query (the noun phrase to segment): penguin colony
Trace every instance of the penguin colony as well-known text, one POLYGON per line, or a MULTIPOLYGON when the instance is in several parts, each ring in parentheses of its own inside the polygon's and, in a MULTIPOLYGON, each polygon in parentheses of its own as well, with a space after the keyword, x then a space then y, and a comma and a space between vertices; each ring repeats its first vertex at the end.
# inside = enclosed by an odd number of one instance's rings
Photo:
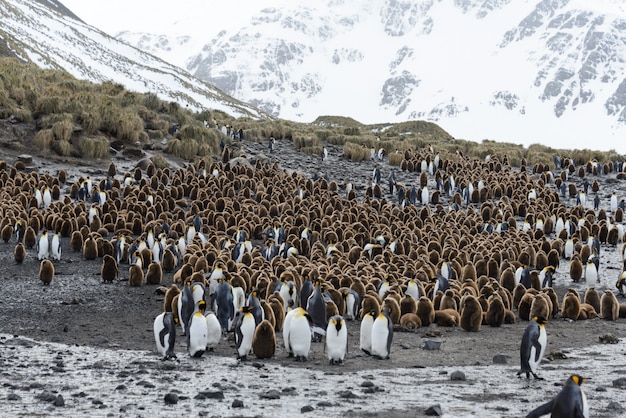
MULTIPOLYGON (((346 320, 361 320, 360 345, 363 352, 382 359, 393 356, 393 329, 413 329, 430 325, 455 326, 477 333, 482 326, 499 326, 521 319, 564 317, 574 321, 598 317, 614 320, 624 311, 611 290, 603 294, 598 307, 592 294, 587 302, 572 288, 560 302, 551 286, 555 279, 566 283, 569 278, 554 278, 559 263, 569 263, 571 280, 578 283, 584 277, 587 291, 616 282, 603 271, 600 253, 620 246, 624 257, 623 201, 595 210, 581 200, 577 182, 585 189, 589 175, 624 176, 624 164, 592 162, 577 168, 570 159, 559 160, 554 174, 548 165, 535 165, 529 174, 524 160, 520 171, 512 168, 506 157, 482 161, 461 156, 444 159, 430 150, 404 152, 400 170, 419 173, 420 200, 414 186, 390 181, 391 199, 383 197, 379 165, 360 200, 351 186, 344 193, 335 181, 322 177, 315 179, 281 170, 278 165, 233 163, 226 147, 221 162, 192 164, 177 170, 157 169, 151 164, 120 176, 112 163, 107 179, 80 178, 69 186, 69 194, 61 196, 64 176, 24 172, 0 163, 3 208, 0 229, 5 243, 16 237, 15 260, 22 263, 35 256, 42 261, 63 259, 58 237, 70 238, 70 247, 88 260, 102 259, 102 282, 128 280, 128 286, 159 285, 167 272, 176 282, 166 290, 165 306, 154 322, 155 342, 164 358, 174 357, 175 334, 171 326, 179 324, 186 336, 190 355, 198 357, 215 346, 221 333, 234 331, 238 358, 245 359, 251 352, 264 359, 276 353, 276 335, 282 332, 285 351, 299 360, 307 360, 312 338, 325 343, 330 363, 344 362, 346 320), (568 199, 576 199, 578 204, 568 208, 568 199), (428 182, 437 186, 429 193, 428 182)), ((42 265, 41 282, 51 284, 50 264, 42 265)), ((624 273, 620 274, 615 288, 623 295, 624 273)))

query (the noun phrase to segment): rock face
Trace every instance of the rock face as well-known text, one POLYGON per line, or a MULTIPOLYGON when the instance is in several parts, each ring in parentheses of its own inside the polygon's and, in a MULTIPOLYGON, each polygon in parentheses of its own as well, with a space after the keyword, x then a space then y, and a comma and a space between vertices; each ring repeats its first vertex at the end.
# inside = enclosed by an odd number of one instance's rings
POLYGON ((538 111, 545 112, 550 120, 568 131, 568 137, 577 137, 576 129, 567 126, 573 114, 602 114, 621 130, 626 125, 626 80, 623 76, 626 65, 621 58, 621 47, 626 37, 623 5, 611 5, 615 10, 598 8, 590 2, 583 6, 566 1, 541 1, 527 2, 501 1, 413 2, 390 0, 345 3, 328 0, 327 7, 313 7, 305 3, 293 2, 288 7, 266 8, 253 17, 247 25, 223 32, 202 47, 182 54, 192 37, 169 38, 162 35, 127 33, 121 35, 124 40, 168 59, 185 56, 185 60, 178 63, 199 78, 215 85, 228 94, 252 104, 273 115, 292 120, 313 121, 318 115, 333 114, 353 117, 365 123, 425 118, 444 125, 465 114, 480 125, 493 125, 493 110, 528 122, 536 120, 538 111), (338 98, 350 99, 349 108, 337 108, 338 98), (453 43, 441 33, 460 33, 453 43), (355 43, 354 38, 371 38, 377 41, 355 43), (366 81, 354 75, 369 74, 366 81))

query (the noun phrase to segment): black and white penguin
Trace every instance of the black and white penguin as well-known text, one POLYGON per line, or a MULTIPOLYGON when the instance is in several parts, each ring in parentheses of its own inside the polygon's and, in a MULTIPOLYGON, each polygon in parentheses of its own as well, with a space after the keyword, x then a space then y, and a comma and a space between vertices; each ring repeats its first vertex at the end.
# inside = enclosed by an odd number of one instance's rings
POLYGON ((341 364, 345 358, 347 351, 348 336, 346 324, 344 318, 338 314, 330 318, 326 331, 325 349, 330 363, 331 365, 341 364))
POLYGON ((321 282, 318 278, 315 282, 313 291, 308 300, 306 310, 310 316, 314 325, 313 330, 313 340, 319 342, 324 334, 327 327, 326 310, 326 303, 325 303, 321 286, 321 282))
POLYGON ((190 279, 186 279, 178 303, 178 310, 180 319, 180 323, 183 333, 183 335, 187 335, 186 331, 189 325, 190 319, 194 312, 194 308, 193 296, 191 287, 192 283, 190 279))
POLYGON ((553 276, 555 271, 555 267, 551 265, 544 267, 541 271, 539 275, 540 282, 542 283, 541 287, 544 288, 548 287, 552 287, 553 283, 553 276))
POLYGON ((290 340, 289 336, 291 331, 290 327, 292 319, 300 312, 306 312, 302 307, 298 307, 294 309, 289 311, 288 311, 285 317, 283 325, 283 339, 284 345, 289 357, 293 357, 293 352, 290 345, 290 340))
POLYGON ((206 301, 202 300, 199 303, 198 310, 194 312, 189 321, 188 327, 186 330, 189 356, 193 357, 201 357, 207 349, 208 341, 208 330, 206 320, 204 316, 206 305, 206 301))
POLYGON ((450 288, 448 279, 443 276, 444 275, 436 274, 431 277, 431 283, 433 283, 432 293, 431 298, 433 302, 439 290, 443 292, 443 293, 450 288))
POLYGON ((377 312, 375 311, 371 311, 366 313, 363 317, 361 321, 360 328, 360 349, 368 355, 371 355, 372 345, 372 330, 375 319, 377 312))
POLYGON ((589 406, 585 395, 581 387, 582 383, 587 381, 591 378, 585 378, 578 375, 571 375, 567 380, 561 390, 553 399, 531 411, 525 418, 538 418, 545 415, 551 414, 552 417, 574 417, 589 418, 589 406))
POLYGON ((348 320, 354 320, 358 318, 361 303, 359 294, 353 289, 345 289, 341 292, 345 301, 345 318, 348 320))
POLYGON ((517 377, 524 373, 528 379, 531 373, 537 379, 543 380, 536 373, 538 367, 544 355, 547 345, 547 334, 545 328, 546 318, 535 316, 530 322, 523 335, 520 350, 520 369, 517 373, 517 377))
POLYGON ((379 314, 372 324, 371 341, 371 356, 381 359, 388 359, 390 355, 390 350, 393 337, 393 324, 386 309, 379 313, 379 314))
POLYGON ((212 351, 216 348, 220 341, 222 336, 222 329, 219 321, 217 317, 214 312, 210 311, 205 313, 205 318, 207 325, 207 350, 212 351))
POLYGON ((251 308, 251 312, 254 317, 255 321, 255 326, 261 323, 264 319, 264 312, 259 299, 259 290, 256 288, 252 290, 252 291, 248 297, 247 301, 247 305, 251 308))
POLYGON ((215 309, 216 315, 222 329, 228 332, 231 328, 231 325, 234 320, 235 314, 235 307, 233 297, 233 291, 231 284, 223 278, 220 278, 213 294, 212 299, 213 309, 215 309))
POLYGON ((616 283, 616 287, 618 290, 618 295, 624 297, 622 296, 626 296, 625 291, 626 293, 626 287, 625 289, 626 283, 626 271, 623 271, 618 279, 616 283))
POLYGON ((37 246, 38 260, 48 259, 50 257, 49 250, 49 239, 47 230, 43 230, 37 242, 37 246))
POLYGON ((174 349, 176 334, 176 323, 178 322, 178 318, 171 312, 163 312, 154 319, 154 334, 157 351, 163 356, 163 360, 171 359, 176 357, 174 349))
POLYGON ((300 308, 295 310, 295 313, 289 322, 288 343, 293 355, 297 361, 306 361, 309 354, 311 343, 311 325, 312 319, 306 311, 300 308))
POLYGON ((306 309, 307 303, 308 305, 308 300, 311 295, 313 291, 313 283, 308 275, 305 275, 301 285, 299 302, 300 300, 300 307, 301 307, 306 309))
POLYGON ((237 351, 237 359, 245 361, 252 348, 253 339, 256 328, 255 316, 253 314, 254 307, 248 306, 243 306, 238 314, 235 329, 235 340, 237 351))

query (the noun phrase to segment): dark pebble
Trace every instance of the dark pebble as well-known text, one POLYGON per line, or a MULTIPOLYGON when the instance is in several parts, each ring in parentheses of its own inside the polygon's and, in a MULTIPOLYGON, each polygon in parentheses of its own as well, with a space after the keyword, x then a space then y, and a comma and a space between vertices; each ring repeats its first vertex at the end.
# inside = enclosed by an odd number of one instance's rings
POLYGON ((362 382, 360 386, 363 387, 373 387, 374 385, 375 384, 371 381, 367 380, 363 382, 362 382))
POLYGON ((347 399, 355 399, 360 397, 351 391, 350 390, 346 390, 344 391, 339 391, 338 393, 339 397, 347 399))
POLYGON ((18 395, 14 393, 9 393, 11 394, 7 395, 7 400, 12 401, 20 401, 21 399, 22 398, 18 395))
POLYGON ((436 341, 432 340, 425 340, 423 343, 422 347, 424 350, 433 351, 439 350, 441 345, 441 342, 436 341))
POLYGON ((609 410, 618 411, 622 411, 624 408, 618 402, 612 401, 608 404, 607 409, 609 410))
POLYGON ((331 402, 327 401, 321 401, 316 405, 319 407, 331 407, 333 404, 331 402))
POLYGON ((314 411, 315 408, 313 406, 309 405, 306 405, 301 408, 301 413, 305 413, 314 411))
POLYGON ((56 399, 56 395, 53 394, 53 393, 46 391, 45 391, 38 395, 37 394, 37 398, 43 401, 48 402, 54 402, 56 399))
POLYGON ((62 395, 58 394, 60 395, 57 395, 53 403, 54 406, 59 407, 64 407, 65 405, 64 399, 62 395))
POLYGON ((508 364, 508 363, 510 356, 498 354, 493 357, 493 363, 496 364, 508 364))
POLYGON ((622 377, 615 380, 614 379, 612 383, 614 387, 622 388, 622 389, 626 388, 626 377, 622 377))
POLYGON ((244 402, 240 399, 234 399, 232 403, 232 408, 243 408, 244 406, 244 402))
POLYGON ((430 406, 427 410, 426 408, 425 415, 428 416, 442 416, 442 410, 439 404, 435 404, 437 405, 430 406))
POLYGON ((466 375, 461 371, 456 371, 452 373, 451 372, 450 379, 452 381, 465 381, 466 379, 466 375))
POLYGON ((595 391, 598 392, 607 392, 607 389, 605 387, 599 386, 595 388, 595 391))
POLYGON ((200 395, 205 399, 224 399, 224 395, 223 391, 200 391, 196 397, 197 399, 200 395))
POLYGON ((269 399, 271 400, 280 399, 280 393, 276 390, 271 390, 266 393, 263 393, 260 395, 261 399, 269 399))
POLYGON ((173 393, 170 392, 164 396, 164 400, 166 404, 177 404, 179 399, 179 397, 177 394, 173 393))
POLYGON ((127 389, 126 385, 122 384, 118 385, 115 389, 116 390, 125 390, 127 389))

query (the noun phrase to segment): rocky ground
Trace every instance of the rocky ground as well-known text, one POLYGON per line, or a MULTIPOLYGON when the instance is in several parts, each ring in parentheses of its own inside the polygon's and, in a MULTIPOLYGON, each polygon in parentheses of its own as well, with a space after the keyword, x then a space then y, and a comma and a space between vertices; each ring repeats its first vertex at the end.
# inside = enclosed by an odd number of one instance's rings
MULTIPOLYGON (((625 413, 624 390, 615 380, 626 377, 626 320, 595 320, 572 322, 554 318, 548 325, 548 356, 539 370, 545 381, 519 379, 514 376, 519 366, 519 343, 527 323, 523 321, 497 328, 483 326, 479 333, 468 333, 458 328, 428 327, 412 332, 395 332, 390 360, 376 360, 358 351, 358 322, 349 323, 349 355, 343 366, 328 366, 321 343, 314 343, 308 363, 300 364, 287 357, 279 334, 277 354, 271 360, 236 362, 233 338, 224 338, 215 351, 198 360, 187 357, 182 337, 177 342, 178 361, 162 362, 154 349, 153 320, 162 310, 163 296, 152 286, 128 288, 126 266, 121 268, 122 281, 104 285, 100 278, 100 261, 86 261, 64 241, 64 252, 51 285, 43 287, 37 278, 38 264, 34 250, 29 250, 27 261, 18 265, 13 260, 14 240, 0 243, 0 280, 3 296, 0 300, 0 362, 0 394, 4 413, 13 416, 51 415, 96 416, 159 416, 180 413, 203 416, 291 416, 308 411, 333 416, 421 416, 430 412, 451 416, 521 416, 556 393, 569 375, 575 372, 594 378, 585 388, 593 416, 618 416, 625 413), (614 335, 619 343, 600 345, 599 336, 614 335)), ((273 154, 267 151, 267 143, 243 141, 234 145, 247 155, 268 160, 310 176, 327 175, 339 183, 354 182, 361 197, 376 162, 352 163, 341 159, 341 147, 328 145, 329 157, 309 156, 296 151, 289 142, 279 141, 273 154)), ((85 162, 53 158, 35 153, 30 169, 56 174, 61 167, 69 171, 68 186, 82 174, 98 180, 105 177, 109 161, 85 162)), ((620 248, 603 248, 600 290, 613 285, 622 268, 620 248)), ((554 286, 561 297, 569 286, 585 290, 584 283, 574 284, 569 280, 567 263, 561 263, 554 286)), ((138 158, 121 155, 114 159, 120 171, 133 168, 138 158)), ((19 151, 0 147, 0 157, 12 165, 19 151)), ((418 181, 416 175, 395 170, 399 181, 408 184, 418 181)), ((626 185, 611 179, 611 189, 626 197, 626 185)), ((382 161, 384 179, 393 168, 382 161)), ((164 276, 164 285, 172 284, 172 275, 164 276)), ((609 176, 598 178, 605 183, 609 176)))

